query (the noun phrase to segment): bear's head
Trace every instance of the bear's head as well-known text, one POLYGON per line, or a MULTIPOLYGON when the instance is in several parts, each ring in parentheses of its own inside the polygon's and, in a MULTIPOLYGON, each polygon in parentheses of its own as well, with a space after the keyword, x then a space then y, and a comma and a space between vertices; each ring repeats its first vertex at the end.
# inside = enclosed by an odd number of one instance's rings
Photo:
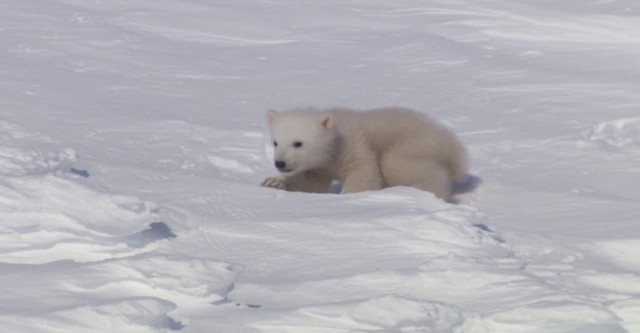
POLYGON ((295 174, 316 169, 321 169, 329 165, 336 154, 338 135, 334 127, 334 118, 331 114, 309 111, 286 111, 280 112, 273 110, 268 110, 267 117, 271 132, 271 136, 274 149, 274 158, 275 166, 281 174, 295 174))

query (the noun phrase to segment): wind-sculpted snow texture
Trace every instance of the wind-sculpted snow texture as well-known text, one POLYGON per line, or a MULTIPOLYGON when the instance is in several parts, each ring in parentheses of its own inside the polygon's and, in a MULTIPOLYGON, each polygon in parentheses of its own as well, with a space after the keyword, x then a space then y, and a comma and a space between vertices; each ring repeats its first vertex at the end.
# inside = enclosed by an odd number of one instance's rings
POLYGON ((233 332, 286 333, 410 332, 501 333, 640 332, 640 32, 640 8, 634 0, 531 0, 390 2, 386 1, 234 1, 156 0, 152 1, 6 0, 0 12, 0 321, 3 332, 233 332), (396 105, 419 109, 448 124, 467 145, 479 188, 461 196, 459 205, 444 202, 425 192, 403 187, 350 195, 293 193, 258 187, 263 178, 274 173, 264 111, 302 106, 370 108, 396 105))

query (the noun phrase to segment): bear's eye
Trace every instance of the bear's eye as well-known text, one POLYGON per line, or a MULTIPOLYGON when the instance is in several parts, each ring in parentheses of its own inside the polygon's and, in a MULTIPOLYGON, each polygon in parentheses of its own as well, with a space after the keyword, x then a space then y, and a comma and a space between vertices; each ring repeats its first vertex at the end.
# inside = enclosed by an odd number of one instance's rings
POLYGON ((295 148, 299 148, 303 146, 303 143, 300 141, 295 141, 293 144, 293 145, 295 148))
POLYGON ((273 141, 273 146, 275 147, 279 146, 278 145, 277 141, 273 141))

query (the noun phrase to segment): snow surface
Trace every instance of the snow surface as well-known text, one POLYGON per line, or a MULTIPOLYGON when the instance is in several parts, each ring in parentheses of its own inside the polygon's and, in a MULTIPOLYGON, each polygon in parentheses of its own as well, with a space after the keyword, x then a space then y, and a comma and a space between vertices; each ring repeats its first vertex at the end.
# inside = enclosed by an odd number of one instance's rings
POLYGON ((206 1, 198 0, 3 0, 0 13, 0 305, 2 332, 259 332, 272 333, 421 332, 491 333, 540 332, 640 332, 640 9, 636 0, 473 0, 395 2, 378 0, 320 1, 266 0, 206 1), (443 202, 428 193, 402 187, 351 195, 289 193, 256 186, 273 171, 265 122, 266 109, 308 106, 408 106, 426 112, 450 125, 470 148, 473 174, 483 180, 478 190, 464 195, 459 206, 443 202))

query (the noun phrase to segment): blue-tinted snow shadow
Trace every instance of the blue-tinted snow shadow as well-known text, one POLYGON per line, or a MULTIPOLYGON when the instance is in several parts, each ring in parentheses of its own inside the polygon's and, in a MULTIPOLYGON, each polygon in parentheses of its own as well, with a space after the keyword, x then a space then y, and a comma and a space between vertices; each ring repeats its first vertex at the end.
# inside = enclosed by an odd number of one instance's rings
POLYGON ((178 321, 168 316, 164 316, 159 318, 156 322, 152 323, 153 324, 152 326, 159 329, 168 329, 172 331, 179 331, 185 328, 185 325, 178 321))
POLYGON ((131 247, 137 248, 141 248, 146 246, 149 244, 159 240, 176 238, 177 236, 170 228, 166 223, 162 222, 154 222, 149 225, 149 228, 133 234, 124 237, 123 239, 124 243, 131 247))
POLYGON ((481 230, 491 237, 496 241, 499 243, 506 243, 506 240, 496 231, 489 226, 483 223, 479 223, 475 224, 472 224, 472 226, 481 230))
POLYGON ((342 188, 342 182, 336 182, 338 181, 334 182, 333 183, 329 193, 339 194, 341 192, 342 188))
POLYGON ((479 187, 482 182, 481 178, 477 176, 469 174, 464 182, 457 183, 453 183, 452 188, 452 195, 457 195, 467 193, 474 191, 479 187))
POLYGON ((81 177, 86 178, 90 177, 90 175, 88 171, 86 170, 79 169, 72 167, 69 170, 70 173, 81 177))

